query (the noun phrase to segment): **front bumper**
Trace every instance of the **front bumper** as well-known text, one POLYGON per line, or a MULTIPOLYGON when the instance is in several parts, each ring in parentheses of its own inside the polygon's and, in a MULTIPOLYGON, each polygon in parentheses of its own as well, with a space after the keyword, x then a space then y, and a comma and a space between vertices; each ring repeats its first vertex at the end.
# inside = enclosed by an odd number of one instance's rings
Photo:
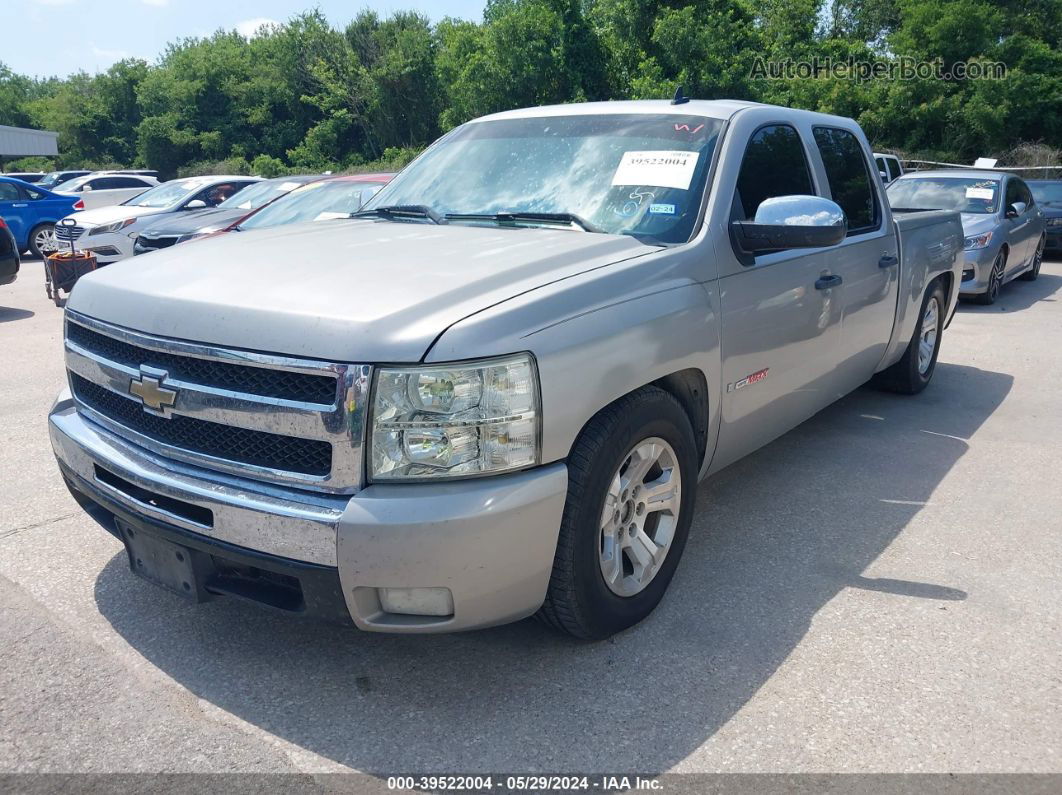
POLYGON ((989 277, 998 252, 998 247, 991 247, 964 251, 964 260, 962 278, 960 286, 960 295, 973 295, 985 293, 988 287, 989 277))
POLYGON ((89 235, 87 232, 79 237, 76 243, 77 247, 83 250, 92 252, 96 257, 98 264, 109 264, 133 256, 134 250, 134 242, 125 230, 119 232, 94 235, 89 235))
MULTIPOLYGON (((50 438, 63 476, 77 499, 115 535, 114 516, 218 560, 275 572, 299 581, 304 598, 290 600, 294 611, 333 616, 340 611, 362 629, 392 632, 447 632, 507 623, 533 614, 543 602, 552 567, 567 487, 567 468, 561 463, 510 475, 445 483, 372 485, 352 497, 335 497, 258 484, 160 458, 116 437, 77 414, 68 391, 62 394, 49 415, 50 438), (452 596, 453 612, 448 616, 409 615, 382 610, 379 588, 447 588, 452 596)), ((267 588, 261 598, 247 590, 234 595, 282 607, 267 588)), ((215 586, 210 593, 234 593, 215 586)))

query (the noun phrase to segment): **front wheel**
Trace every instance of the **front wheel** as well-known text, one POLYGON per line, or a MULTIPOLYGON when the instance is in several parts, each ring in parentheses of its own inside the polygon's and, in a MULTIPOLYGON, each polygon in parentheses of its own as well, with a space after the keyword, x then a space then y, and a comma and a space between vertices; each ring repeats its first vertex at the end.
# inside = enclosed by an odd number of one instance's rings
POLYGON ((939 353, 946 302, 942 284, 935 280, 925 294, 913 336, 901 359, 874 377, 874 384, 884 389, 904 394, 915 394, 922 391, 928 384, 932 377, 939 353))
POLYGON ((1004 278, 1006 258, 1001 250, 994 262, 990 273, 987 287, 985 292, 976 296, 975 300, 982 305, 990 305, 994 304, 998 297, 1002 287, 1004 278))
POLYGON ((584 639, 601 639, 628 628, 648 616, 663 597, 682 555, 692 518, 697 476, 697 450, 691 422, 676 398, 657 387, 644 387, 617 401, 596 415, 581 433, 568 460, 569 487, 553 569, 545 601, 537 616, 554 628, 584 639))

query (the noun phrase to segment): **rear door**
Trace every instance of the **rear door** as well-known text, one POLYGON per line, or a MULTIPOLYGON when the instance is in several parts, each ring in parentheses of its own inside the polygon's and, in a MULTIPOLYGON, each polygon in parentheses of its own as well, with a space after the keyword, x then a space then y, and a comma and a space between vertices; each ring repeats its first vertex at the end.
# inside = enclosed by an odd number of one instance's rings
POLYGON ((14 182, 0 181, 0 214, 20 247, 24 247, 28 237, 30 217, 29 203, 23 196, 19 188, 14 182))
MULTIPOLYGON (((823 278, 831 275, 822 249, 792 249, 749 257, 736 253, 723 228, 717 246, 720 259, 719 289, 722 315, 722 425, 715 459, 721 466, 777 437, 837 398, 834 370, 839 346, 840 293, 823 278)), ((752 220, 761 201, 783 195, 813 195, 817 193, 808 157, 808 143, 789 122, 767 123, 750 132, 735 182, 719 182, 720 198, 728 191, 732 194, 730 220, 752 220)))
POLYGON ((859 386, 870 378, 884 355, 890 339, 895 314, 899 264, 897 239, 893 226, 884 222, 884 193, 880 180, 873 178, 870 154, 853 130, 829 126, 814 126, 813 131, 818 161, 823 170, 828 196, 842 208, 848 221, 847 239, 839 246, 827 251, 825 257, 831 268, 843 280, 840 290, 842 309, 837 379, 841 391, 847 392, 859 386))

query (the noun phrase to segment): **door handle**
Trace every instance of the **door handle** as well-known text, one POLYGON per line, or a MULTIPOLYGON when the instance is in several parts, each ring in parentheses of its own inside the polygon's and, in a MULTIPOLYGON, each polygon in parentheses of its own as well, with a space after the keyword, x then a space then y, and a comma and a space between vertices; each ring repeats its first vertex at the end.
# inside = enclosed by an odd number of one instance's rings
POLYGON ((819 278, 815 283, 815 288, 818 290, 828 289, 840 285, 843 280, 841 276, 833 274, 831 275, 825 275, 819 278))
POLYGON ((12 207, 17 208, 23 208, 28 206, 28 204, 24 203, 17 203, 12 205, 12 207))
POLYGON ((886 269, 898 264, 898 257, 891 255, 884 255, 879 260, 879 268, 886 269))

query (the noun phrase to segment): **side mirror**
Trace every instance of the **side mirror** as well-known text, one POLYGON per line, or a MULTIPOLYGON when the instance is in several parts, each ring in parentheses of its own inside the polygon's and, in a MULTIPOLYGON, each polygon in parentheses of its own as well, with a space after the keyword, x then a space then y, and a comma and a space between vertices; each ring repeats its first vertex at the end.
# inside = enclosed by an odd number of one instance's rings
POLYGON ((189 202, 185 205, 184 209, 189 210, 199 209, 203 209, 207 207, 206 201, 196 199, 189 202))
POLYGON ((89 192, 93 190, 91 185, 87 184, 86 184, 77 189, 77 190, 81 192, 89 192))
POLYGON ((765 199, 758 207, 753 221, 735 221, 731 223, 731 235, 737 248, 745 254, 752 255, 796 248, 814 248, 834 246, 842 242, 847 234, 847 222, 842 209, 835 202, 821 197, 804 195, 792 195, 765 199))
POLYGON ((879 171, 879 174, 881 178, 884 183, 888 183, 889 182, 889 178, 886 172, 884 171, 879 171))
POLYGON ((1007 206, 1005 213, 1005 218, 1016 218, 1026 211, 1027 206, 1024 202, 1015 202, 1007 206))

